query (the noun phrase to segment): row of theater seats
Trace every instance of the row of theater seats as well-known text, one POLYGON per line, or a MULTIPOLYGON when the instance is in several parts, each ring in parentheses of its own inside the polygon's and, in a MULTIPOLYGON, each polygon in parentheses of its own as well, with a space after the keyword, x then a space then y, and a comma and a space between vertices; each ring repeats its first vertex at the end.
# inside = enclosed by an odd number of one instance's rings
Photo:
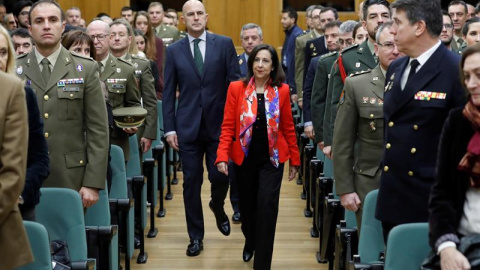
POLYGON ((110 190, 106 189, 101 191, 99 201, 85 212, 78 192, 72 190, 59 188, 42 188, 40 202, 36 209, 37 222, 24 222, 35 258, 35 262, 18 269, 27 270, 43 270, 52 269, 52 261, 50 252, 50 242, 56 240, 64 241, 67 245, 72 264, 70 269, 83 269, 116 270, 121 268, 120 253, 124 253, 124 259, 123 269, 130 270, 130 261, 134 254, 134 248, 140 248, 136 263, 147 263, 148 255, 145 249, 145 234, 150 238, 156 237, 157 231, 155 223, 155 208, 158 203, 159 207, 156 217, 165 217, 164 197, 165 185, 167 189, 165 199, 172 199, 171 182, 179 182, 176 178, 176 168, 178 163, 175 154, 162 139, 163 129, 161 101, 157 102, 158 113, 159 131, 150 151, 143 155, 143 160, 141 160, 136 135, 130 137, 130 159, 125 165, 124 154, 120 147, 112 145, 110 153, 111 159, 110 163, 113 176, 110 190), (150 204, 150 216, 147 215, 147 200, 150 204), (146 232, 148 220, 150 229, 146 232), (134 235, 137 234, 137 243, 134 235))
POLYGON ((366 197, 363 206, 361 230, 359 235, 357 228, 355 213, 344 209, 341 205, 340 200, 335 190, 335 181, 333 177, 333 165, 331 160, 325 157, 321 151, 303 133, 304 128, 298 108, 293 107, 292 112, 296 126, 297 136, 301 157, 301 167, 297 184, 302 186, 301 198, 305 201, 304 217, 312 218, 312 227, 310 231, 310 236, 320 238, 316 258, 318 263, 328 264, 329 269, 341 270, 380 269, 393 270, 420 269, 421 263, 430 250, 428 243, 428 223, 407 224, 396 227, 389 233, 388 246, 385 247, 381 223, 375 217, 375 210, 378 190, 371 191, 366 197))

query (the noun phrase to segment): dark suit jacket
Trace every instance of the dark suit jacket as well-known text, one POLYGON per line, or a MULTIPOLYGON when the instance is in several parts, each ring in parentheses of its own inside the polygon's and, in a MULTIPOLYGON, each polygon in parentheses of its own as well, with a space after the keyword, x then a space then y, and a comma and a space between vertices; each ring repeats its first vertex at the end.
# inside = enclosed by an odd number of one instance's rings
MULTIPOLYGON (((325 46, 325 38, 326 37, 322 36, 318 38, 317 38, 307 41, 304 51, 305 55, 304 67, 304 71, 307 71, 311 61, 314 57, 320 56, 324 54, 329 53, 328 49, 325 46)), ((304 81, 306 77, 306 72, 304 72, 304 81)))
POLYGON ((239 55, 238 56, 238 61, 240 69, 241 75, 242 77, 246 77, 247 75, 248 68, 247 65, 247 61, 245 52, 239 55))
POLYGON ((430 243, 435 252, 439 244, 437 241, 440 237, 448 234, 457 235, 457 231, 463 214, 463 208, 467 190, 469 186, 469 176, 465 173, 458 170, 457 167, 460 161, 466 153, 467 146, 474 132, 470 123, 462 114, 463 108, 459 108, 451 110, 444 126, 440 141, 435 181, 430 196, 429 209, 430 215, 429 219, 430 229, 430 243))
POLYGON ((25 89, 25 93, 27 105, 29 134, 27 157, 27 168, 25 184, 22 194, 24 200, 24 204, 20 205, 20 210, 23 211, 33 208, 39 203, 40 195, 40 189, 44 180, 46 179, 49 174, 49 163, 48 148, 46 140, 44 136, 43 123, 40 114, 35 94, 30 87, 26 86, 25 89))
POLYGON ((320 60, 320 55, 312 59, 308 68, 305 73, 306 73, 305 82, 304 80, 303 89, 304 87, 303 94, 303 118, 304 122, 307 122, 312 121, 311 108, 311 103, 312 89, 315 77, 315 75, 317 68, 319 58, 320 60))
MULTIPOLYGON (((239 166, 242 164, 245 156, 238 138, 238 134, 240 134, 240 115, 243 113, 241 108, 246 86, 242 81, 232 82, 228 90, 228 94, 219 146, 217 152, 217 159, 215 163, 232 161, 239 166)), ((291 108, 289 90, 289 85, 283 84, 278 90, 279 100, 280 122, 279 121, 277 142, 279 155, 279 162, 283 163, 290 159, 290 166, 300 166, 300 160, 292 114, 291 113, 291 108)))
POLYGON ((163 112, 165 133, 172 131, 176 131, 179 141, 188 143, 196 140, 199 133, 200 126, 203 118, 207 134, 213 140, 218 140, 223 116, 223 111, 229 83, 239 79, 240 75, 235 48, 231 39, 227 37, 213 34, 207 32, 206 37, 205 61, 202 75, 196 68, 189 42, 188 36, 167 47, 167 56, 165 68, 165 86, 163 100, 163 112), (177 108, 175 112, 175 91, 178 87, 180 92, 177 108))
POLYGON ((448 50, 444 46, 440 46, 410 80, 402 92, 400 81, 405 69, 409 62, 409 57, 402 57, 391 64, 386 75, 386 91, 384 96, 385 146, 382 161, 384 171, 381 178, 377 203, 376 216, 379 220, 395 224, 399 224, 415 222, 426 222, 428 218, 428 197, 434 178, 439 140, 444 122, 450 109, 464 105, 465 97, 459 78, 459 56, 448 50), (445 93, 445 98, 422 99, 417 96, 428 92, 445 93))

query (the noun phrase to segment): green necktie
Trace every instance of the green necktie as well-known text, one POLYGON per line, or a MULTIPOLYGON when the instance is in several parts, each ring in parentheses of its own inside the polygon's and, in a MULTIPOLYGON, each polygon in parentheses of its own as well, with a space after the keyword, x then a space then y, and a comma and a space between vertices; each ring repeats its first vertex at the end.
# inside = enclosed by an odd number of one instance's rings
POLYGON ((461 37, 459 38, 458 39, 458 43, 460 46, 461 47, 463 45, 464 41, 461 37))
POLYGON ((42 68, 43 66, 42 71, 41 73, 44 80, 45 84, 47 84, 51 75, 51 73, 49 65, 50 63, 48 59, 46 58, 44 58, 41 60, 42 68))
POLYGON ((200 74, 202 74, 203 70, 203 60, 202 55, 200 49, 198 45, 201 40, 202 39, 195 39, 194 42, 194 61, 197 68, 200 74))

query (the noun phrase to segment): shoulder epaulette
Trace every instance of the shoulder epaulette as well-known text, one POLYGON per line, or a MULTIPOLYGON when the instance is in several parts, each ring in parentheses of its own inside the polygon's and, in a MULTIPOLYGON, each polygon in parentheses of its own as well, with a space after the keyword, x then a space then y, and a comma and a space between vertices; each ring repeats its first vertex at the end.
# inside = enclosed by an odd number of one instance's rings
POLYGON ((70 51, 70 54, 74 57, 82 58, 83 59, 93 61, 95 60, 91 57, 88 57, 82 54, 80 54, 70 51))
POLYGON ((16 56, 16 59, 21 59, 28 55, 28 53, 26 53, 16 56))
POLYGON ((299 36, 296 37, 298 38, 305 35, 309 33, 309 32, 304 30, 299 36))
POLYGON ((135 54, 130 55, 132 56, 132 59, 135 59, 144 61, 148 61, 148 59, 141 55, 135 54))
POLYGON ((341 51, 343 53, 350 50, 354 48, 356 48, 360 45, 359 44, 356 44, 352 45, 346 48, 341 51))
POLYGON ((336 55, 339 53, 336 51, 332 51, 334 52, 331 52, 324 54, 319 58, 322 59, 332 56, 336 55))
POLYGON ((369 73, 371 72, 371 69, 367 69, 367 70, 360 71, 350 74, 349 78, 350 77, 354 77, 358 75, 369 73))
POLYGON ((119 58, 117 58, 118 60, 131 66, 132 66, 134 65, 126 60, 119 58))

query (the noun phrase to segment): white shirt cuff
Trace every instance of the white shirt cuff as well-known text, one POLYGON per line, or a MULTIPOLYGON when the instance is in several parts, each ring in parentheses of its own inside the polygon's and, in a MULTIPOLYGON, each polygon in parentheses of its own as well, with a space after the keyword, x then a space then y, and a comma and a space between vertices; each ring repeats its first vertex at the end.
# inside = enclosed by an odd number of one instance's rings
POLYGON ((171 131, 164 134, 164 136, 165 138, 170 135, 175 135, 176 133, 176 131, 171 131))
POLYGON ((451 247, 455 247, 456 249, 456 244, 452 241, 446 241, 439 245, 438 249, 437 250, 437 255, 439 255, 441 251, 445 249, 446 248, 451 247))
POLYGON ((312 124, 313 126, 312 121, 309 121, 304 123, 304 127, 312 126, 312 124))

